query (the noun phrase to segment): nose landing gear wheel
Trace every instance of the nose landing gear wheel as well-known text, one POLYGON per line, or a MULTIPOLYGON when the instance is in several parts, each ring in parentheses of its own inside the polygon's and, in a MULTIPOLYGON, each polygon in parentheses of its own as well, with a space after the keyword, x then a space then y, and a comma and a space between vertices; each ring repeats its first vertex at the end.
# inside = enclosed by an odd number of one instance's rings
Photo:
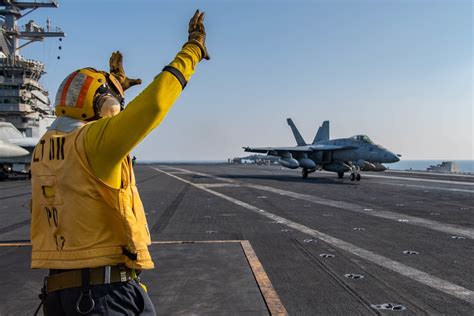
POLYGON ((303 169, 302 171, 302 175, 303 179, 306 179, 307 178, 309 173, 307 169, 303 169))

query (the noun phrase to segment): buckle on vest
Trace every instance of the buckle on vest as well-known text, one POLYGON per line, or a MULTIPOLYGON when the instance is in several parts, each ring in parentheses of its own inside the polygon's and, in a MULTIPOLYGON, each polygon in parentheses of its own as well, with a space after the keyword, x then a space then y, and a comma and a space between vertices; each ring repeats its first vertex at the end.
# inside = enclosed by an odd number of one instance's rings
POLYGON ((104 284, 110 284, 111 282, 111 266, 109 265, 104 267, 104 284))
POLYGON ((81 269, 81 273, 82 285, 81 293, 76 303, 76 309, 78 313, 84 315, 88 314, 93 310, 95 306, 95 302, 93 298, 92 297, 90 283, 90 276, 91 270, 88 268, 84 268, 86 269, 81 269), (83 298, 85 298, 88 300, 89 308, 85 310, 82 310, 81 305, 83 298))

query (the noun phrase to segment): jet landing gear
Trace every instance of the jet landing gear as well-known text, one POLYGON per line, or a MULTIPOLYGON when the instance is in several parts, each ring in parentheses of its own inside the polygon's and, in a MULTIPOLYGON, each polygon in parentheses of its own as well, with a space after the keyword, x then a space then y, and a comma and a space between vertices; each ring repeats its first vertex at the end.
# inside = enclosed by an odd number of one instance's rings
POLYGON ((344 176, 344 172, 338 172, 337 174, 339 179, 342 179, 344 176))
POLYGON ((360 169, 360 168, 356 166, 352 166, 351 168, 351 172, 350 179, 352 181, 357 180, 355 181, 359 181, 361 180, 360 169))
POLYGON ((311 173, 315 171, 315 169, 313 169, 309 170, 304 168, 302 170, 302 177, 303 179, 307 179, 310 172, 311 173))
POLYGON ((361 180, 361 176, 360 173, 351 173, 350 178, 351 181, 355 181, 353 180, 359 181, 361 180))

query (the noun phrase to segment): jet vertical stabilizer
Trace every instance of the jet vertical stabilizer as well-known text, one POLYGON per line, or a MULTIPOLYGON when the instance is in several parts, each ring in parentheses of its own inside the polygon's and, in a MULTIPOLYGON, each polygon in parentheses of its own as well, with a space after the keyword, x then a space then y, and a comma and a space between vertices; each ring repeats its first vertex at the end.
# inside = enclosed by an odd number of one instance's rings
POLYGON ((315 144, 322 141, 329 141, 330 137, 329 130, 329 121, 324 121, 322 125, 323 126, 320 126, 314 139, 312 144, 315 144))
POLYGON ((287 118, 287 122, 289 126, 290 126, 296 141, 298 146, 305 146, 306 144, 305 140, 303 138, 296 127, 291 118, 287 118))

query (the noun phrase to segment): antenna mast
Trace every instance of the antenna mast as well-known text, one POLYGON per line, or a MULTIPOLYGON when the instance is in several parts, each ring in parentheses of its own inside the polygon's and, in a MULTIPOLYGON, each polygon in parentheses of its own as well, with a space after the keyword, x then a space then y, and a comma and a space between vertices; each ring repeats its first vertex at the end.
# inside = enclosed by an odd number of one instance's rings
POLYGON ((17 24, 18 20, 26 16, 39 8, 57 8, 58 4, 57 1, 29 1, 7 0, 0 0, 0 6, 4 6, 0 11, 0 16, 2 16, 5 21, 0 21, 2 33, 0 40, 0 49, 10 60, 14 60, 16 56, 20 56, 20 49, 31 43, 38 41, 42 41, 48 37, 63 37, 66 35, 58 26, 52 30, 49 19, 46 28, 38 25, 32 20, 20 27, 17 24), (20 40, 26 40, 27 42, 20 45, 20 40), (26 12, 22 12, 25 10, 29 10, 26 12))

